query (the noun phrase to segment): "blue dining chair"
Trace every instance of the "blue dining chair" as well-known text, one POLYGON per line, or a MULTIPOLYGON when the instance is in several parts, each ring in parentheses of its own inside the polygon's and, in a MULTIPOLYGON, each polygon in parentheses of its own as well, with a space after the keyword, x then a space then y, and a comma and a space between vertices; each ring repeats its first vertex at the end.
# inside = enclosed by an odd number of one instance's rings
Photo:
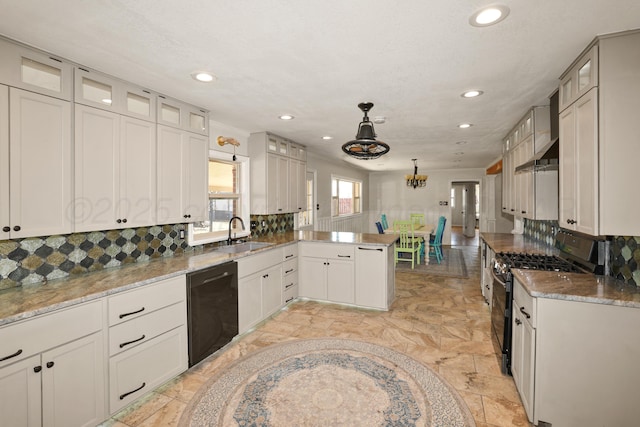
POLYGON ((384 230, 382 225, 381 222, 375 222, 375 224, 377 228, 379 234, 384 234, 384 230))
POLYGON ((382 214, 381 217, 381 223, 383 230, 387 230, 389 227, 386 214, 382 214))
POLYGON ((435 235, 431 236, 429 243, 429 257, 434 256, 439 264, 440 264, 443 258, 442 245, 442 238, 444 231, 446 223, 446 219, 444 216, 440 216, 438 222, 436 230, 435 235))

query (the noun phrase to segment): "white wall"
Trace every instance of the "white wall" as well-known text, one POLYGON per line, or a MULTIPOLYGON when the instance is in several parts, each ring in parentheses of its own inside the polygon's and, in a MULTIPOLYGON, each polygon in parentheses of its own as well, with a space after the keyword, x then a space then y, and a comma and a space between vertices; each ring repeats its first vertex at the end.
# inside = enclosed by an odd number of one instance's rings
POLYGON ((363 204, 363 210, 366 210, 369 197, 369 175, 367 171, 355 168, 347 163, 336 163, 330 162, 315 153, 307 152, 307 171, 317 171, 317 179, 316 183, 317 191, 317 202, 320 208, 316 213, 317 218, 331 217, 331 179, 332 175, 363 181, 363 192, 362 196, 363 204))
POLYGON ((221 147, 217 142, 218 136, 222 136, 236 139, 240 144, 240 146, 235 148, 235 152, 237 155, 248 156, 248 139, 251 132, 210 120, 209 123, 210 128, 209 137, 209 149, 232 154, 234 153, 234 146, 227 144, 221 147))
MULTIPOLYGON (((447 223, 443 237, 443 244, 450 244, 451 238, 451 211, 450 206, 442 206, 440 202, 449 202, 452 182, 457 181, 481 181, 485 174, 485 169, 457 169, 430 171, 420 171, 420 173, 428 175, 426 187, 414 189, 406 186, 404 178, 406 171, 396 172, 374 172, 369 174, 369 203, 368 208, 371 214, 378 217, 385 212, 391 224, 395 219, 408 219, 410 212, 424 212, 427 223, 436 224, 439 216, 444 215, 447 219, 447 223)), ((482 193, 482 184, 479 189, 482 193)))

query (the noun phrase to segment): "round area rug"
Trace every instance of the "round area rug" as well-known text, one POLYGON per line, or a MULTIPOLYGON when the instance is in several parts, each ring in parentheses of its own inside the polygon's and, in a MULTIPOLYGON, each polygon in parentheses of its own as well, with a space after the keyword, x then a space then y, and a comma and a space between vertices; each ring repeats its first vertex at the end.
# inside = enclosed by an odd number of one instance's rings
POLYGON ((241 358, 205 384, 189 403, 180 420, 180 427, 227 426, 422 426, 475 427, 475 422, 463 400, 438 374, 408 356, 388 348, 364 342, 341 339, 308 339, 275 344, 241 358))

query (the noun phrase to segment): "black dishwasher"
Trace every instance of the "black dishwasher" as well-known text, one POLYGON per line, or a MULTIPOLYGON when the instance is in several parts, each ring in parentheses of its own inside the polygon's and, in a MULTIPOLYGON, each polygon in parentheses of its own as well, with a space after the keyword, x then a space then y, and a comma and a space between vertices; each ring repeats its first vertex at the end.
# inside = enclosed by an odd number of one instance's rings
POLYGON ((193 366, 231 341, 238 333, 238 295, 237 262, 229 262, 187 274, 187 306, 188 328, 188 347, 189 367, 193 366))

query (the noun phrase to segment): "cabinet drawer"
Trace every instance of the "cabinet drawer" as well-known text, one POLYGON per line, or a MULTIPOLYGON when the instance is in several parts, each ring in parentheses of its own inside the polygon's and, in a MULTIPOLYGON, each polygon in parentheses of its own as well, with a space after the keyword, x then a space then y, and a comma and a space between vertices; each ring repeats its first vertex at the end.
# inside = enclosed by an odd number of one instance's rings
POLYGON ((260 253, 246 257, 237 260, 238 266, 238 277, 240 278, 248 276, 282 263, 282 249, 277 248, 275 249, 270 249, 260 253))
POLYGON ((313 243, 305 243, 307 242, 301 244, 300 251, 300 256, 305 256, 323 258, 354 260, 354 245, 344 244, 313 243))
POLYGON ((144 315, 166 306, 186 300, 186 277, 183 275, 174 278, 168 279, 117 295, 110 297, 108 301, 108 315, 109 327, 144 315))
POLYGON ((514 308, 516 312, 524 316, 535 329, 536 326, 536 299, 529 295, 522 285, 515 280, 514 281, 514 308))
POLYGON ((187 333, 186 326, 182 326, 153 339, 139 346, 117 355, 111 358, 109 364, 109 409, 112 414, 163 383, 186 370, 188 366, 187 355, 187 333))
POLYGON ((182 325, 186 324, 186 302, 181 302, 176 304, 157 310, 148 314, 114 326, 109 329, 109 355, 111 356, 134 347, 150 340, 170 330, 182 325))
POLYGON ((298 255, 298 244, 293 244, 291 245, 285 246, 283 249, 283 261, 286 261, 292 258, 296 258, 298 255))
POLYGON ((298 287, 297 282, 295 285, 290 286, 290 287, 285 289, 283 295, 283 302, 285 305, 292 301, 298 297, 298 287))
POLYGON ((283 291, 285 292, 290 288, 294 286, 297 286, 298 282, 298 271, 291 273, 283 277, 283 291))
POLYGON ((282 268, 283 266, 283 275, 286 276, 297 272, 298 270, 298 262, 297 258, 293 258, 295 259, 290 259, 284 262, 283 263, 282 268))
POLYGON ((103 316, 102 305, 102 299, 85 304, 58 311, 4 327, 0 331, 0 359, 16 354, 14 356, 0 362, 0 367, 12 363, 21 359, 74 340, 102 329, 102 320, 103 316))

